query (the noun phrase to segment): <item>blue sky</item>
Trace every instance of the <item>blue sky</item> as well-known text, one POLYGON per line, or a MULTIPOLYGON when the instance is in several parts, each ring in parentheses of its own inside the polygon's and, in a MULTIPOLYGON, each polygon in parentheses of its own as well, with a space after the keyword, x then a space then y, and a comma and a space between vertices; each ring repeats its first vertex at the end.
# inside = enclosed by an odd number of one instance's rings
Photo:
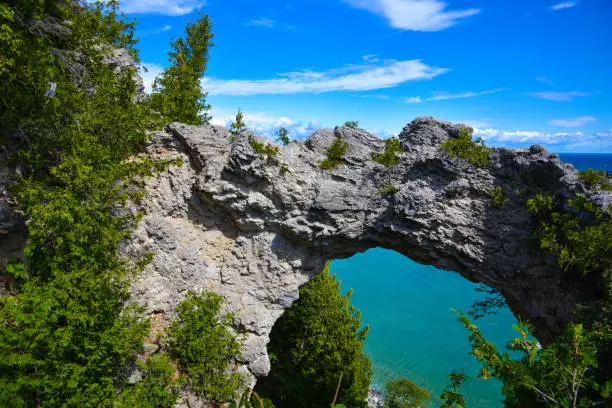
POLYGON ((281 125, 289 127, 293 137, 304 137, 321 127, 332 127, 348 120, 358 120, 363 128, 384 137, 398 133, 406 123, 418 116, 435 116, 444 120, 469 124, 492 145, 518 147, 541 143, 554 152, 612 152, 612 78, 611 74, 612 2, 605 0, 261 0, 121 0, 123 10, 138 21, 137 34, 140 38, 141 61, 149 67, 147 82, 165 65, 171 40, 182 35, 185 23, 196 18, 198 12, 210 14, 214 24, 214 42, 203 86, 209 93, 214 123, 227 125, 239 107, 246 113, 247 124, 268 137, 281 125))

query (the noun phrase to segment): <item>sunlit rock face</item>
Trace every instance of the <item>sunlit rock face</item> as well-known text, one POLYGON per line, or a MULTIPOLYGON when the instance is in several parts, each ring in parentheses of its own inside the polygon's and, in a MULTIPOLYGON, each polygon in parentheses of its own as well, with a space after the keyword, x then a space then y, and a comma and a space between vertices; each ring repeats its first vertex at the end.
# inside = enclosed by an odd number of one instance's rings
MULTIPOLYGON (((184 164, 146 182, 147 197, 140 206, 146 215, 132 239, 121 251, 131 256, 152 250, 156 256, 133 287, 134 299, 165 323, 173 319, 175 307, 188 290, 212 290, 225 296, 225 309, 234 313, 236 330, 247 334, 241 370, 258 377, 267 374, 270 366, 265 347, 274 322, 298 296, 298 288, 323 269, 325 261, 345 257, 372 247, 390 248, 422 263, 457 272, 471 281, 484 283, 503 292, 513 311, 535 323, 540 340, 547 342, 569 318, 576 303, 600 296, 593 284, 570 281, 559 270, 555 258, 534 250, 531 232, 534 226, 526 209, 526 195, 540 191, 569 196, 586 191, 572 166, 563 164, 557 157, 537 145, 529 149, 493 149, 491 168, 478 168, 458 158, 451 159, 440 147, 443 142, 458 135, 459 126, 429 118, 418 118, 406 126, 399 136, 404 150, 400 163, 392 173, 398 193, 382 196, 378 192, 386 177, 384 167, 371 160, 371 154, 383 150, 383 141, 361 129, 319 130, 308 139, 280 147, 279 159, 289 170, 256 156, 245 136, 230 144, 227 128, 215 126, 195 127, 176 123, 155 135, 148 154, 160 158, 182 158, 184 164), (318 167, 335 136, 349 143, 344 164, 329 172, 318 167), (493 207, 490 192, 499 185, 509 200, 499 207, 493 207)), ((411 285, 408 280, 397 285, 411 285)))

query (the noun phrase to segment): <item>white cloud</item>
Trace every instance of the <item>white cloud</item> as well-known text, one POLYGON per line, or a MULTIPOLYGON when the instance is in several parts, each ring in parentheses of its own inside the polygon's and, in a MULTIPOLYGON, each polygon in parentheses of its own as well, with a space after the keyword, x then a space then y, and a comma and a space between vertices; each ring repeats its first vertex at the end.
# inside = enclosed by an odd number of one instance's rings
POLYGON ((362 56, 362 60, 366 62, 368 62, 375 63, 380 61, 380 60, 376 54, 370 54, 362 56))
POLYGON ((477 92, 470 91, 466 92, 459 93, 437 92, 432 96, 424 99, 419 96, 406 98, 400 100, 401 102, 410 104, 411 103, 420 103, 424 101, 442 101, 446 100, 459 99, 470 98, 479 96, 492 94, 500 92, 504 90, 503 88, 495 89, 477 92))
POLYGON ((544 83, 548 85, 554 86, 554 81, 553 81, 547 77, 543 76, 541 76, 536 78, 536 81, 544 83))
POLYGON ((261 27, 268 28, 283 28, 287 30, 295 30, 295 26, 290 24, 280 23, 275 20, 270 19, 263 17, 265 18, 254 19, 249 21, 244 25, 251 26, 261 27))
MULTIPOLYGON (((280 127, 287 127, 290 139, 304 139, 310 136, 319 129, 330 126, 324 126, 321 122, 316 120, 307 122, 295 120, 287 117, 278 117, 272 116, 266 113, 251 113, 245 110, 244 115, 244 120, 248 129, 252 130, 257 134, 271 140, 275 140, 277 136, 277 132, 280 127)), ((225 109, 212 109, 211 114, 213 118, 211 124, 229 127, 231 123, 235 120, 235 113, 225 109)), ((367 130, 371 133, 383 139, 395 136, 397 134, 384 129, 378 128, 373 130, 367 130)))
POLYGON ((204 78, 202 82, 203 88, 212 95, 216 94, 231 95, 286 94, 305 93, 319 93, 337 91, 364 91, 391 88, 409 81, 430 79, 449 71, 449 69, 431 67, 418 60, 397 61, 389 60, 378 66, 370 64, 350 66, 334 70, 295 72, 280 74, 279 78, 260 80, 228 80, 213 78, 204 78))
POLYGON ((577 6, 578 2, 579 1, 565 1, 567 2, 562 2, 554 5, 550 7, 550 9, 556 11, 564 9, 571 8, 577 6))
MULTIPOLYGON (((293 120, 287 117, 273 117, 265 113, 254 113, 244 112, 244 121, 248 128, 259 135, 267 138, 273 140, 277 137, 276 133, 280 127, 284 127, 288 129, 289 136, 293 139, 303 139, 309 136, 317 130, 322 128, 321 122, 317 121, 302 122, 293 120)), ((220 111, 213 109, 211 113, 213 118, 211 124, 228 127, 235 119, 235 112, 224 111, 220 111)))
POLYGON ((249 25, 271 28, 275 26, 276 26, 276 22, 277 21, 266 18, 262 18, 258 19, 251 20, 246 24, 249 25))
POLYGON ((497 89, 489 90, 478 92, 474 92, 470 91, 461 93, 454 93, 440 92, 429 98, 426 100, 433 101, 439 101, 455 99, 460 99, 469 98, 501 92, 504 88, 499 88, 497 89))
POLYGON ((384 129, 375 129, 368 132, 375 135, 382 139, 387 139, 393 137, 394 137, 398 134, 391 132, 390 132, 384 129))
POLYGON ((169 31, 172 27, 170 25, 166 25, 162 27, 153 31, 153 34, 161 33, 162 32, 169 31))
POLYGON ((152 91, 152 86, 155 79, 158 76, 162 73, 164 68, 162 66, 152 63, 143 63, 143 66, 146 67, 147 72, 141 67, 138 72, 143 79, 145 90, 149 95, 152 91))
POLYGON ((512 143, 517 144, 561 144, 575 141, 579 138, 584 136, 584 134, 580 132, 569 133, 565 132, 552 133, 537 131, 527 131, 523 130, 511 131, 502 131, 490 128, 486 129, 481 129, 478 128, 474 129, 474 136, 479 136, 491 143, 501 145, 512 143))
POLYGON ((478 129, 490 128, 492 127, 491 123, 492 119, 478 119, 474 120, 463 120, 458 123, 462 123, 467 125, 473 128, 480 128, 478 129))
POLYGON ((367 98, 371 98, 381 100, 390 100, 391 98, 391 96, 390 95, 382 94, 359 94, 354 96, 358 96, 357 97, 366 99, 367 98))
POLYGON ((573 128, 581 127, 586 125, 597 120, 594 116, 584 116, 580 117, 565 119, 556 119, 549 122, 552 125, 573 128))
POLYGON ((587 152, 599 152, 612 150, 612 129, 608 132, 598 132, 591 134, 586 134, 580 131, 572 132, 559 132, 553 133, 547 132, 526 130, 504 131, 492 128, 474 128, 474 135, 479 136, 486 140, 488 145, 527 147, 534 144, 541 144, 549 147, 549 149, 557 152, 562 151, 587 152))
POLYGON ((415 103, 421 103, 422 101, 421 97, 419 96, 415 96, 417 97, 413 97, 405 98, 403 101, 403 102, 408 104, 415 103))
POLYGON ((612 139, 612 129, 609 130, 605 132, 597 132, 596 131, 595 136, 603 138, 608 138, 612 139))
POLYGON ((174 16, 178 16, 188 14, 195 10, 200 8, 207 3, 203 0, 120 0, 121 10, 128 14, 158 14, 174 16))
POLYGON ((570 91, 568 92, 529 92, 525 94, 536 98, 548 100, 553 101, 572 101, 576 97, 583 97, 591 95, 587 92, 570 91))
POLYGON ((460 19, 478 14, 481 10, 473 8, 455 11, 447 9, 448 3, 438 0, 343 0, 348 4, 377 14, 386 18, 392 27, 404 30, 423 31, 439 31, 450 27, 458 23, 460 19))

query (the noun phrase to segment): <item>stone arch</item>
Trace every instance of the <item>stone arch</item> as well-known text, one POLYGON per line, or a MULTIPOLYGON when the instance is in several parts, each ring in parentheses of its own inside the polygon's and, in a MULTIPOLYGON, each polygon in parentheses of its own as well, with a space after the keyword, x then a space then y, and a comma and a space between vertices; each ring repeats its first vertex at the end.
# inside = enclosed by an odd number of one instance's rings
POLYGON ((527 149, 493 149, 491 168, 478 168, 439 149, 441 143, 458 135, 459 126, 429 118, 418 118, 406 126, 399 135, 405 153, 393 174, 399 191, 389 197, 378 194, 384 168, 370 159, 371 153, 381 151, 384 142, 363 130, 343 128, 318 130, 309 139, 281 147, 278 159, 289 168, 283 172, 277 162, 259 159, 244 136, 230 145, 225 128, 215 126, 195 127, 176 123, 155 134, 147 152, 155 157, 182 158, 185 163, 146 183, 148 196, 143 206, 146 215, 131 241, 122 250, 129 255, 151 250, 157 255, 133 288, 134 298, 152 313, 162 313, 169 319, 187 290, 213 290, 225 296, 227 309, 236 313, 238 329, 246 333, 243 369, 256 376, 265 375, 270 368, 265 346, 275 321, 297 297, 299 287, 321 270, 327 260, 347 257, 373 247, 392 249, 420 263, 458 272, 472 282, 481 282, 502 292, 514 313, 533 321, 540 341, 548 342, 568 320, 576 303, 600 297, 595 286, 585 281, 573 282, 560 272, 555 259, 533 250, 531 222, 522 192, 544 191, 567 196, 586 191, 575 170, 538 145, 527 149), (335 136, 349 143, 344 165, 328 172, 317 167, 335 136), (490 190, 500 185, 509 200, 500 207, 491 206, 490 190))

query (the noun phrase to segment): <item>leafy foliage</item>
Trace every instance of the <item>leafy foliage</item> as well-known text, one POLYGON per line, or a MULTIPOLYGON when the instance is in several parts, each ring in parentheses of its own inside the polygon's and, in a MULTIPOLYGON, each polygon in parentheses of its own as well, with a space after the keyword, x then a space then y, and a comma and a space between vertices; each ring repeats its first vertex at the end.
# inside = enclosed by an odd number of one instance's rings
POLYGON ((189 291, 184 301, 177 306, 178 319, 173 322, 168 331, 168 336, 173 356, 178 359, 180 370, 186 375, 186 386, 204 399, 224 402, 233 397, 235 392, 241 383, 241 376, 235 372, 230 372, 231 365, 239 355, 242 341, 228 327, 233 319, 232 315, 228 314, 220 315, 220 309, 223 298, 219 295, 209 292, 199 295, 189 291))
POLYGON ((427 401, 431 400, 430 394, 426 389, 418 387, 414 382, 406 378, 401 378, 390 381, 385 384, 384 401, 384 408, 413 408, 426 407, 427 401))
POLYGON ((441 403, 440 408, 467 408, 466 402, 463 396, 459 391, 461 384, 468 378, 465 374, 458 372, 454 371, 447 376, 451 381, 450 385, 445 388, 440 396, 441 403))
POLYGON ((612 184, 608 178, 604 170, 596 171, 591 168, 583 171, 578 172, 579 177, 584 180, 587 185, 592 188, 597 188, 608 191, 612 191, 612 184))
POLYGON ((147 133, 159 125, 148 104, 137 104, 132 70, 128 69, 117 75, 103 63, 111 45, 133 47, 133 25, 120 15, 116 1, 91 5, 69 0, 23 0, 0 5, 2 58, 0 74, 0 129, 21 135, 24 146, 15 158, 25 170, 14 192, 29 221, 25 262, 12 264, 6 271, 22 283, 18 295, 0 298, 0 405, 15 407, 35 406, 40 407, 72 406, 87 407, 108 406, 122 397, 116 392, 126 384, 124 367, 133 361, 148 330, 148 322, 139 317, 139 310, 128 302, 128 280, 141 269, 147 259, 127 261, 116 256, 118 243, 128 237, 133 226, 139 219, 139 214, 118 210, 127 200, 136 201, 143 195, 131 180, 156 174, 170 165, 137 156, 149 139, 147 133))
POLYGON ((300 290, 300 297, 276 323, 270 335, 271 339, 268 349, 272 365, 269 376, 258 381, 256 389, 259 393, 271 399, 277 407, 320 407, 329 406, 334 396, 341 375, 342 379, 337 400, 349 407, 364 407, 371 376, 371 362, 361 349, 369 327, 361 328, 360 315, 350 304, 350 292, 345 295, 339 293, 340 284, 329 272, 329 263, 323 271, 300 290))
POLYGON ((358 128, 359 122, 357 121, 346 121, 343 126, 349 128, 354 129, 358 128))
POLYGON ((131 408, 135 407, 144 408, 173 408, 178 398, 178 386, 177 375, 171 363, 169 356, 164 353, 159 353, 150 357, 144 361, 140 360, 137 362, 140 368, 143 372, 143 379, 131 385, 125 385, 118 397, 117 407, 122 408, 131 408))
POLYGON ((458 138, 452 138, 441 144, 441 148, 446 151, 447 151, 450 157, 460 157, 475 166, 483 167, 490 166, 490 159, 491 149, 484 144, 484 139, 478 138, 473 142, 473 129, 464 127, 459 130, 458 138))
MULTIPOLYGON (((542 194, 538 194, 527 202, 528 208, 535 221, 535 235, 542 248, 556 255, 559 263, 569 279, 589 280, 597 283, 600 299, 582 304, 575 310, 577 322, 569 325, 565 336, 546 348, 552 353, 573 348, 577 352, 579 347, 589 353, 593 350, 597 360, 588 367, 588 374, 585 378, 588 397, 594 399, 601 397, 612 399, 612 367, 609 363, 612 359, 612 232, 611 207, 605 210, 595 205, 585 195, 578 195, 568 199, 542 194)), ((549 377, 560 376, 551 362, 549 377)))
POLYGON ((495 208, 502 206, 505 202, 509 201, 509 200, 505 195, 503 190, 501 186, 497 186, 491 191, 490 195, 492 200, 491 205, 495 208))
POLYGON ((378 193, 379 195, 384 196, 388 194, 394 194, 400 190, 396 187, 392 185, 386 184, 385 184, 379 189, 378 193))
POLYGON ((344 163, 343 157, 348 147, 348 143, 342 141, 340 137, 337 137, 326 151, 327 157, 321 162, 320 167, 321 169, 330 170, 344 163))
POLYGON ((237 138, 245 132, 247 128, 244 122, 243 117, 243 112, 239 109, 236 114, 235 121, 230 125, 229 136, 230 142, 235 142, 237 138))
POLYGON ((130 49, 135 57, 133 32, 134 24, 125 20, 118 10, 117 0, 93 5, 85 5, 74 0, 15 0, 0 4, 0 122, 2 131, 13 131, 29 120, 46 123, 78 106, 74 83, 81 84, 86 80, 85 69, 100 61, 100 43, 130 49), (57 98, 48 100, 49 85, 53 83, 57 84, 57 98), (89 55, 89 60, 80 56, 89 55), (100 41, 91 41, 93 37, 100 41))
POLYGON ((556 202, 552 196, 537 194, 535 198, 529 199, 527 204, 529 212, 534 216, 536 223, 536 236, 539 240, 542 248, 557 254, 559 258, 559 264, 565 270, 573 269, 584 275, 593 273, 603 279, 609 281, 612 270, 612 223, 610 211, 605 211, 588 200, 586 196, 578 195, 570 199, 567 203, 567 208, 564 208, 563 202, 556 202))
POLYGON ((392 194, 400 190, 393 186, 392 179, 392 169, 401 163, 399 156, 403 151, 401 144, 398 138, 393 137, 384 141, 385 145, 384 150, 380 153, 373 153, 371 156, 374 161, 384 166, 386 171, 386 182, 379 191, 379 194, 383 195, 388 194, 392 194))
POLYGON ((175 121, 193 125, 209 124, 210 116, 203 112, 210 110, 211 106, 205 102, 207 94, 202 91, 201 82, 206 70, 208 58, 208 51, 212 44, 212 24, 209 16, 200 14, 195 22, 188 22, 185 31, 185 38, 179 38, 172 43, 172 51, 168 54, 171 63, 155 81, 153 85, 153 93, 151 97, 151 104, 154 109, 161 113, 165 120, 171 122, 175 121))
POLYGON ((277 133, 278 136, 276 140, 286 146, 290 143, 290 140, 288 134, 288 129, 284 127, 280 127, 277 133))
POLYGON ((249 134, 248 140, 250 145, 255 153, 263 160, 267 158, 269 160, 273 160, 277 157, 279 153, 279 147, 268 143, 258 141, 253 134, 249 134))
POLYGON ((529 327, 521 323, 514 328, 521 334, 506 347, 521 354, 522 358, 518 360, 513 359, 507 352, 500 353, 493 344, 487 341, 479 330, 463 314, 458 313, 460 322, 468 329, 473 354, 483 365, 479 376, 484 379, 493 377, 503 381, 503 393, 505 397, 505 405, 510 408, 553 407, 573 408, 600 405, 612 396, 612 379, 604 384, 598 383, 596 376, 598 365, 596 339, 584 330, 581 324, 569 324, 564 335, 554 343, 542 349, 537 342, 529 337, 529 327))

